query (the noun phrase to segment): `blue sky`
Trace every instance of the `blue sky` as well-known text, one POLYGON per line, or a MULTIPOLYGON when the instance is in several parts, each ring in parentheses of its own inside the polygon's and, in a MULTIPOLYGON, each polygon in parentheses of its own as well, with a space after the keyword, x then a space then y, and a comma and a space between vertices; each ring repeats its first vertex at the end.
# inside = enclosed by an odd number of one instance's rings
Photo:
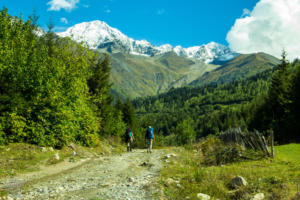
POLYGON ((40 18, 37 24, 45 28, 51 17, 55 25, 57 31, 65 30, 66 28, 78 23, 86 21, 99 20, 104 21, 109 25, 118 29, 126 35, 135 39, 145 39, 156 45, 168 43, 174 46, 179 45, 186 47, 204 44, 213 41, 227 45, 226 36, 229 31, 234 24, 236 19, 241 17, 245 9, 252 10, 258 0, 25 0, 0 0, 0 7, 7 7, 10 14, 16 16, 21 14, 25 17, 31 14, 35 8, 37 14, 40 18), (56 3, 59 7, 54 7, 56 3))

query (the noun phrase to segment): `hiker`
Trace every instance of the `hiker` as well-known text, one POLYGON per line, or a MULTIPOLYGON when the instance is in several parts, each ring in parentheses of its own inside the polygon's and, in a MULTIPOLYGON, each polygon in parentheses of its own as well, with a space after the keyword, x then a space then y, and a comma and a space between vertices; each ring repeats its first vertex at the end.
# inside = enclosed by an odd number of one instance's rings
POLYGON ((148 126, 145 136, 145 137, 147 144, 147 153, 151 153, 152 151, 152 146, 154 141, 154 137, 153 128, 150 126, 148 126))
POLYGON ((125 141, 127 144, 127 152, 131 152, 133 147, 134 135, 130 128, 127 128, 125 134, 125 141))

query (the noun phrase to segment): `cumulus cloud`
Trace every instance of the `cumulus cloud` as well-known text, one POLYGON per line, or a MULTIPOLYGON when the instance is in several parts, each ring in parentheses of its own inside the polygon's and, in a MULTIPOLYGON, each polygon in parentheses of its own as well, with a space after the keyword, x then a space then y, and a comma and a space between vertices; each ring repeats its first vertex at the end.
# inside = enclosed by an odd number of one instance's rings
POLYGON ((48 10, 53 11, 61 11, 59 10, 64 9, 68 11, 69 11, 73 10, 76 6, 77 3, 79 3, 79 0, 52 0, 50 1, 46 4, 51 6, 50 7, 48 10))
POLYGON ((67 19, 63 17, 64 18, 60 18, 60 22, 65 23, 63 24, 68 24, 68 20, 67 19))
POLYGON ((232 49, 238 52, 243 53, 265 52, 280 58, 283 49, 287 51, 288 57, 289 59, 300 58, 300 0, 260 0, 256 5, 252 11, 236 20, 234 25, 228 33, 226 39, 232 49))

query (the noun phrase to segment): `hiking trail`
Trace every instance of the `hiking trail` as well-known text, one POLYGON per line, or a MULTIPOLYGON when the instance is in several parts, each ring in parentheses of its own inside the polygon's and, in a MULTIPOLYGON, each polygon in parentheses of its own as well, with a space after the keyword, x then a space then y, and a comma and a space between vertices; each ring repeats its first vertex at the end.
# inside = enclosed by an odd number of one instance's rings
POLYGON ((152 154, 147 154, 145 149, 137 149, 132 152, 119 155, 110 156, 87 160, 74 166, 73 168, 62 168, 62 170, 57 169, 51 172, 49 169, 42 169, 38 172, 34 172, 29 175, 21 175, 2 181, 2 187, 7 189, 11 198, 16 199, 66 199, 79 200, 83 199, 102 200, 113 200, 117 199, 138 200, 159 199, 159 191, 156 186, 158 179, 159 173, 162 167, 162 158, 164 154, 164 150, 153 150, 152 154))

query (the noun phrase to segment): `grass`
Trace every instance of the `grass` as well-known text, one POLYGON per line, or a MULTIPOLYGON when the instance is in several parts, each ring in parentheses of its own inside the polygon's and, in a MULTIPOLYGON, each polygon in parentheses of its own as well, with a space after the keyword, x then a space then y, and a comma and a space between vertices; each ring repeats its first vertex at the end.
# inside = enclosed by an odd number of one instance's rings
POLYGON ((112 154, 117 153, 124 152, 125 148, 120 143, 116 143, 111 139, 107 139, 107 141, 100 141, 98 145, 92 148, 83 147, 73 144, 71 146, 67 146, 60 150, 56 150, 50 151, 48 147, 44 153, 41 148, 35 145, 26 144, 22 143, 15 143, 4 146, 0 146, 0 180, 5 177, 14 176, 17 174, 22 173, 30 172, 39 170, 41 165, 51 165, 59 163, 68 158, 72 158, 75 162, 78 159, 90 157, 96 157, 100 155, 112 154), (54 154, 58 153, 60 158, 59 160, 54 160, 54 154), (76 156, 73 156, 73 151, 76 151, 76 156))
POLYGON ((219 166, 208 166, 203 164, 204 157, 201 150, 180 148, 170 150, 178 156, 170 158, 170 163, 161 171, 161 185, 166 196, 170 199, 197 199, 197 193, 202 193, 210 195, 214 199, 251 199, 256 193, 264 193, 266 199, 288 199, 294 196, 296 192, 300 192, 300 158, 299 154, 300 150, 300 144, 291 144, 275 147, 276 159, 265 158, 258 160, 241 161, 219 166), (237 175, 244 177, 249 184, 245 187, 234 190, 230 186, 230 181, 237 175), (167 178, 171 178, 180 184, 166 184, 167 178))

